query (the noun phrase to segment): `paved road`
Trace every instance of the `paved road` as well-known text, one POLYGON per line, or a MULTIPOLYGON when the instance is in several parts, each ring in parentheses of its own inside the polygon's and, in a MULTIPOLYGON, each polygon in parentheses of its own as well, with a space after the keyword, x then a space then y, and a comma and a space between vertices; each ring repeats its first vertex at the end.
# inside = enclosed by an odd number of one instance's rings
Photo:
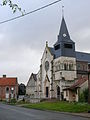
POLYGON ((77 116, 68 115, 54 112, 42 111, 38 110, 28 109, 20 107, 14 106, 5 105, 1 103, 0 104, 0 120, 90 120, 87 118, 85 118, 77 116))

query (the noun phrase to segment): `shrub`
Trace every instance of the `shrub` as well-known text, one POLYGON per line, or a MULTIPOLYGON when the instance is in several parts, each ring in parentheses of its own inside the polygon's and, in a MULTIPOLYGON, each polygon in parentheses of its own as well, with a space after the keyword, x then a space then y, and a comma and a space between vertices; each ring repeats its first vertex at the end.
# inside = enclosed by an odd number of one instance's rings
POLYGON ((86 89, 80 94, 79 99, 79 101, 82 102, 88 102, 88 97, 89 93, 88 89, 86 89))
POLYGON ((10 103, 16 103, 17 102, 16 99, 12 99, 11 98, 10 103))

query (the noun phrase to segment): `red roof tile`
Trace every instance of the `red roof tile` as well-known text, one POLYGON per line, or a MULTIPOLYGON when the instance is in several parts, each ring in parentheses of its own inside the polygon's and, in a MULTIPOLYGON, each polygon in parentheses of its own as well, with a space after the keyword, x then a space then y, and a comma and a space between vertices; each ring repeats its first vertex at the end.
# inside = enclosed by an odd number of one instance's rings
POLYGON ((17 79, 18 78, 9 78, 5 77, 7 78, 0 78, 0 86, 10 86, 18 84, 17 79))

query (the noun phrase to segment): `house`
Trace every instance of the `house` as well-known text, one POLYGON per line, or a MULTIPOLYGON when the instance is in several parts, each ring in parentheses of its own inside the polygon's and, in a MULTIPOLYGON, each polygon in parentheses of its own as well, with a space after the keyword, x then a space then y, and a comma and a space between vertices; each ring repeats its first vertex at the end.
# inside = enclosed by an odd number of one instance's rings
MULTIPOLYGON (((36 92, 38 98, 46 99, 50 99, 55 98, 61 100, 63 100, 65 96, 64 93, 65 93, 65 89, 70 88, 70 86, 73 86, 76 81, 77 80, 83 82, 83 77, 86 78, 88 77, 88 72, 90 69, 90 54, 88 53, 80 52, 75 50, 75 42, 72 40, 70 35, 68 31, 64 16, 63 15, 60 28, 58 36, 56 41, 51 48, 50 46, 49 46, 47 41, 41 60, 41 62, 39 72, 34 76, 34 74, 31 74, 31 76, 28 82, 27 87, 27 93, 31 91, 31 95, 32 93, 35 98, 36 96, 36 92)), ((80 87, 81 89, 82 84, 79 84, 81 85, 77 87, 80 87)))
POLYGON ((17 78, 11 77, 6 77, 6 75, 3 75, 3 77, 0 77, 0 100, 4 100, 8 101, 12 99, 17 99, 18 91, 18 83, 17 78))
POLYGON ((26 86, 26 95, 30 96, 30 98, 32 98, 36 97, 36 91, 37 93, 36 87, 37 79, 36 74, 32 73, 26 86))
POLYGON ((79 97, 82 92, 86 89, 88 88, 88 79, 83 77, 83 78, 80 79, 76 81, 73 85, 68 88, 64 89, 64 100, 71 102, 75 101, 78 102, 79 101, 79 97))

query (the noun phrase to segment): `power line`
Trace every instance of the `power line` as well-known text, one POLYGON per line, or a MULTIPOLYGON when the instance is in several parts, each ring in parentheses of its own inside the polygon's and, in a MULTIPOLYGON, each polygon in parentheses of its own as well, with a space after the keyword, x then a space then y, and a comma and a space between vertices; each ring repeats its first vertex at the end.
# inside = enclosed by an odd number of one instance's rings
POLYGON ((1 21, 0 24, 6 23, 17 19, 25 16, 31 14, 40 10, 48 7, 57 3, 61 1, 62 0, 59 0, 55 1, 49 4, 44 6, 31 11, 26 13, 23 15, 22 15, 15 17, 12 18, 4 21, 1 21))

